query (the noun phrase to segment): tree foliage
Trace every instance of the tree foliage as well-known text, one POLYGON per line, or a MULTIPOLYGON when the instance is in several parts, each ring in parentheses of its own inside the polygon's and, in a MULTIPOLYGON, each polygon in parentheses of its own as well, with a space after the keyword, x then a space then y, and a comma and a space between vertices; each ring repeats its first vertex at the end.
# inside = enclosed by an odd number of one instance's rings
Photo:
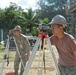
POLYGON ((0 28, 3 28, 4 27, 3 24, 4 12, 4 10, 2 9, 0 9, 0 28))
POLYGON ((39 18, 45 19, 43 18, 47 17, 51 20, 53 16, 58 15, 56 14, 61 14, 65 16, 65 5, 67 1, 68 0, 39 0, 38 3, 39 9, 38 7, 37 11, 39 14, 39 18))
POLYGON ((20 13, 24 10, 20 8, 22 7, 16 5, 15 3, 10 3, 10 6, 5 8, 4 10, 1 10, 0 14, 1 12, 0 16, 1 14, 0 19, 0 27, 4 29, 4 28, 8 29, 8 30, 12 28, 20 22, 21 21, 17 21, 19 20, 15 17, 18 15, 20 15, 20 13))
POLYGON ((28 32, 29 30, 29 34, 33 29, 34 26, 35 28, 35 23, 39 22, 38 21, 36 15, 36 13, 31 9, 33 8, 29 8, 29 10, 28 8, 26 12, 22 12, 22 16, 18 17, 21 19, 22 19, 27 29, 29 29, 28 32))
POLYGON ((9 7, 4 8, 6 9, 0 9, 0 28, 5 29, 9 31, 9 30, 14 28, 16 25, 20 25, 22 28, 22 30, 24 34, 31 33, 32 32, 35 36, 35 32, 31 31, 33 30, 37 31, 36 30, 32 28, 34 27, 36 22, 38 22, 36 15, 36 14, 32 9, 32 8, 25 9, 27 10, 25 12, 24 9, 23 9, 15 3, 13 3, 11 2, 9 6, 9 7))
MULTIPOLYGON (((5 9, 0 9, 0 28, 5 29, 9 31, 9 30, 14 28, 16 25, 20 25, 22 27, 22 31, 25 35, 26 34, 32 33, 33 35, 37 35, 37 29, 35 24, 37 23, 41 24, 39 23, 46 23, 46 24, 50 22, 53 17, 54 16, 58 14, 60 14, 66 17, 65 7, 67 2, 67 0, 38 0, 38 3, 37 4, 39 8, 38 8, 34 11, 33 12, 32 8, 27 8, 24 12, 24 9, 23 9, 15 3, 10 2, 12 3, 10 3, 9 7, 3 8, 5 9)), ((71 33, 74 27, 70 26, 69 27, 70 32, 68 33, 71 33)), ((49 30, 49 34, 52 34, 50 32, 49 30)), ((73 32, 75 32, 74 30, 73 32)))

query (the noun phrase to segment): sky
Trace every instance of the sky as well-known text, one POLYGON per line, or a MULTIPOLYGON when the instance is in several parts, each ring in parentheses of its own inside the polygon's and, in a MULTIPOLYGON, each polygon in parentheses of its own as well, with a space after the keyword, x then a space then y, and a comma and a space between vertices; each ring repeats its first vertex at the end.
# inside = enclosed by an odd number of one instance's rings
POLYGON ((0 8, 2 8, 2 9, 6 7, 7 6, 8 7, 10 3, 10 2, 14 2, 18 5, 22 7, 23 9, 31 7, 34 9, 32 10, 36 9, 36 4, 37 0, 0 0, 0 8))

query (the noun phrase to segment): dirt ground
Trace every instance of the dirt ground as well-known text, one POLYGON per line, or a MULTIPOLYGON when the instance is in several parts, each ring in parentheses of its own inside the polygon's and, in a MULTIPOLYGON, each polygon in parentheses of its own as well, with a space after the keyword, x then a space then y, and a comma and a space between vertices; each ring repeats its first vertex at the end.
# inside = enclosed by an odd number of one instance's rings
MULTIPOLYGON (((42 66, 43 65, 41 61, 42 61, 42 56, 41 56, 43 53, 39 51, 37 51, 35 57, 31 65, 31 67, 30 69, 28 75, 56 75, 56 71, 54 67, 54 63, 51 56, 50 50, 45 50, 45 67, 46 67, 46 74, 44 74, 44 66, 42 66), (40 67, 42 66, 42 71, 41 70, 40 71, 38 71, 38 61, 40 61, 40 64, 39 65, 40 65, 40 67), (39 60, 39 56, 40 56, 40 60, 39 60), (38 73, 42 73, 42 74, 38 74, 38 73), (41 55, 40 54, 41 54, 41 55)), ((13 66, 14 65, 14 60, 13 61, 10 61, 9 65, 7 66, 7 64, 5 63, 4 70, 3 70, 3 74, 2 75, 5 75, 5 73, 11 72, 14 71, 13 66)), ((55 53, 56 59, 58 59, 58 55, 56 49, 54 49, 54 53, 55 53)), ((0 63, 0 69, 1 69, 1 65, 2 65, 2 63, 0 63)), ((13 54, 15 54, 14 51, 13 54)))

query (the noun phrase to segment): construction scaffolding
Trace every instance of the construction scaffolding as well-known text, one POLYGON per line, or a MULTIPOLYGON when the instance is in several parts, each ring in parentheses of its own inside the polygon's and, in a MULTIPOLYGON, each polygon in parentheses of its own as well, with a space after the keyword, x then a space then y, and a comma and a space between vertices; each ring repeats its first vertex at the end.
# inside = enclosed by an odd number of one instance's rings
POLYGON ((76 0, 67 0, 66 13, 68 24, 68 29, 70 34, 72 34, 76 39, 76 0), (70 27, 72 28, 69 28, 70 27))

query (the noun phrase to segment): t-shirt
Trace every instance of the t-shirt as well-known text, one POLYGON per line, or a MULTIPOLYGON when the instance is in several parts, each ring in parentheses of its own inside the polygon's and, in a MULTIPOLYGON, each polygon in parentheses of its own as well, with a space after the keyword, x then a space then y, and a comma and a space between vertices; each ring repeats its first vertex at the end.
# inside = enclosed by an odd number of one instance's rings
POLYGON ((60 65, 67 66, 72 66, 76 65, 76 57, 74 53, 76 50, 76 42, 75 38, 71 35, 67 33, 64 33, 64 37, 63 38, 59 38, 55 35, 52 35, 50 38, 51 44, 56 46, 59 56, 58 62, 60 65))

